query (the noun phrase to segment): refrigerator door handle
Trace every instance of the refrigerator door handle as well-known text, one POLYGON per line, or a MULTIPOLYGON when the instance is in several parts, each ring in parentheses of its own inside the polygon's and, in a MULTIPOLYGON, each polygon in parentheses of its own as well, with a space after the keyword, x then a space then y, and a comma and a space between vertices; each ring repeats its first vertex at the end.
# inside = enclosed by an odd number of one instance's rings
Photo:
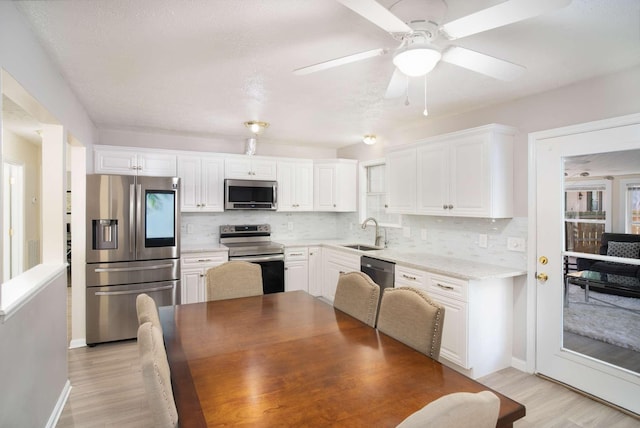
POLYGON ((126 272, 141 271, 161 269, 168 268, 172 268, 174 264, 168 263, 167 264, 163 264, 148 266, 129 267, 113 268, 97 268, 94 270, 96 273, 111 272, 126 272))
POLYGON ((173 289, 174 285, 167 285, 169 286, 158 287, 140 290, 118 291, 101 291, 95 292, 95 296, 107 296, 122 295, 139 294, 148 292, 161 291, 173 289))
POLYGON ((135 188, 134 184, 130 184, 129 203, 129 235, 130 253, 133 254, 134 250, 134 244, 136 236, 135 221, 135 188))

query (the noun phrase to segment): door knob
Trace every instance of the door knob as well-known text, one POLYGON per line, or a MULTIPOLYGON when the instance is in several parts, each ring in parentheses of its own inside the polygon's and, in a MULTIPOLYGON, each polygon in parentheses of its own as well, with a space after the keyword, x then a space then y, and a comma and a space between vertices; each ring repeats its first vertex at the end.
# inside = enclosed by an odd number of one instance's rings
POLYGON ((542 272, 540 273, 538 273, 536 277, 538 280, 542 282, 546 282, 548 279, 548 275, 546 273, 542 272))

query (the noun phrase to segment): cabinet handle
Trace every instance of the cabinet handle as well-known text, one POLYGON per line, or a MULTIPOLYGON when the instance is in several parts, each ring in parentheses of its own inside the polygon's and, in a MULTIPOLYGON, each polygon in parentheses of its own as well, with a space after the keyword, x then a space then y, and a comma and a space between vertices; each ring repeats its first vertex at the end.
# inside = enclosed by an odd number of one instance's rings
POLYGON ((415 277, 404 274, 402 274, 402 277, 406 279, 413 280, 417 280, 417 278, 415 277))
POLYGON ((436 283, 437 286, 443 289, 448 290, 454 290, 454 287, 445 285, 438 283, 436 283))
POLYGON ((203 274, 198 275, 202 278, 203 277, 205 277, 205 275, 203 274))
POLYGON ((448 207, 448 209, 453 209, 454 208, 453 205, 449 204, 448 207))
POLYGON ((284 270, 288 270, 288 266, 287 268, 285 265, 284 270))
POLYGON ((208 262, 213 260, 211 259, 199 259, 196 261, 201 262, 208 262))
POLYGON ((304 254, 302 253, 290 253, 290 256, 301 256, 304 254))
POLYGON ((347 272, 341 271, 339 271, 339 274, 344 274, 347 272))
POLYGON ((445 210, 449 208, 448 207, 445 203, 443 206, 443 210, 444 208, 445 210))
POLYGON ((334 209, 336 206, 336 204, 333 204, 334 209))

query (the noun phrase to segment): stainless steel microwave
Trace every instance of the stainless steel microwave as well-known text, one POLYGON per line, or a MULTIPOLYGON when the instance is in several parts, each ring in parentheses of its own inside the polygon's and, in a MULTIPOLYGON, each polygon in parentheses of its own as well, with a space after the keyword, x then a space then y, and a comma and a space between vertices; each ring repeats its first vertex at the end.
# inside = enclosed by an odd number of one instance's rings
POLYGON ((273 181, 226 179, 224 192, 225 196, 225 210, 277 210, 277 182, 273 181))

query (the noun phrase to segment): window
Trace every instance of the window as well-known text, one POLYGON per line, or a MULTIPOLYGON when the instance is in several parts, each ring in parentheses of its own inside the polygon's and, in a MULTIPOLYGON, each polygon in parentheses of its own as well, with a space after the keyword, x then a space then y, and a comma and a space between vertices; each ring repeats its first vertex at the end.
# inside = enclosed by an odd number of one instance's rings
POLYGON ((593 180, 591 181, 575 182, 567 181, 565 187, 565 218, 566 250, 585 253, 598 254, 600 245, 600 238, 603 232, 611 232, 611 186, 609 181, 603 180, 593 180))
POLYGON ((374 217, 381 226, 390 227, 401 227, 401 221, 400 214, 391 214, 386 212, 387 204, 386 167, 385 162, 382 158, 381 160, 362 162, 360 166, 360 222, 364 221, 367 217, 374 217))

